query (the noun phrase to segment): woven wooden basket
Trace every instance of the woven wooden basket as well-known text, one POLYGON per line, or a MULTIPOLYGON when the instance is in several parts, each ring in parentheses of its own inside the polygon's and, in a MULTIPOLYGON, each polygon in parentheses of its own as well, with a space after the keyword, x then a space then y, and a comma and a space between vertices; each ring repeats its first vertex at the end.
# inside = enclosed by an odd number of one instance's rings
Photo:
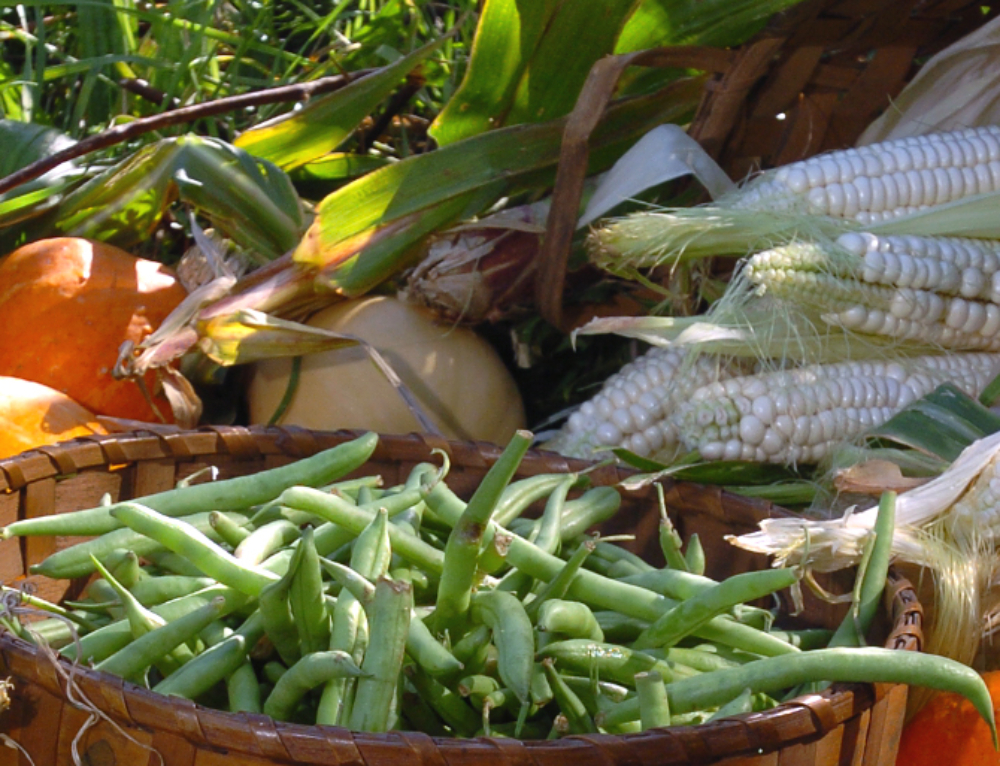
MULTIPOLYGON (((177 766, 299 764, 343 764, 375 766, 433 764, 492 766, 620 765, 685 764, 857 764, 893 766, 907 698, 907 687, 863 684, 839 685, 759 714, 740 716, 696 727, 677 727, 624 736, 576 736, 556 741, 520 741, 505 739, 447 740, 416 733, 358 734, 344 729, 277 723, 266 716, 224 713, 160 695, 89 668, 75 671, 76 699, 85 698, 111 720, 96 720, 67 696, 64 675, 30 644, 6 634, 0 635, 0 674, 11 678, 10 708, 0 716, 0 730, 20 744, 38 766, 72 764, 74 743, 85 764, 158 764, 177 766)), ((217 465, 223 478, 253 472, 303 457, 358 435, 355 431, 328 433, 286 428, 209 428, 163 436, 145 432, 79 439, 0 461, 0 523, 94 505, 105 491, 120 499, 163 490, 206 466, 217 465)), ((700 533, 715 576, 764 567, 767 561, 722 542, 722 534, 754 530, 760 519, 785 512, 765 502, 748 500, 717 489, 682 483, 667 484, 666 498, 682 535, 700 533)), ((501 451, 494 445, 412 436, 385 436, 364 472, 381 474, 389 484, 403 480, 416 463, 430 459, 433 447, 447 450, 453 463, 448 485, 467 496, 501 451)), ((25 539, 0 542, 5 583, 28 582, 49 599, 78 594, 84 582, 42 582, 26 575, 26 567, 74 540, 25 539)), ((922 611, 910 583, 893 575, 886 593, 889 617, 877 638, 893 649, 918 651, 922 641, 922 611)), ((613 528, 635 532, 640 552, 655 552, 658 511, 652 492, 627 492, 613 528)), ((580 469, 586 465, 548 452, 531 452, 522 463, 521 475, 580 469)), ((592 472, 595 484, 613 484, 625 477, 622 470, 608 465, 592 472)), ((815 610, 804 615, 813 624, 830 624, 838 617, 827 610, 815 610)), ((0 765, 26 762, 14 749, 0 748, 0 765)))

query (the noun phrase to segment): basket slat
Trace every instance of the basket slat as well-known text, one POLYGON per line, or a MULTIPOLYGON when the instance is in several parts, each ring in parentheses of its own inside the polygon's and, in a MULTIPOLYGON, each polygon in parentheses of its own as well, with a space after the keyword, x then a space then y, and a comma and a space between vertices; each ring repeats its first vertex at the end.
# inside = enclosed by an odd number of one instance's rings
MULTIPOLYGON (((93 763, 156 763, 153 747, 165 757, 167 766, 313 764, 484 766, 612 766, 666 764, 828 764, 854 762, 878 766, 892 766, 907 696, 905 686, 841 685, 763 713, 717 721, 697 727, 678 727, 625 736, 596 735, 535 742, 500 740, 440 740, 414 733, 362 734, 336 728, 277 723, 262 715, 231 715, 158 694, 91 670, 77 671, 77 689, 136 741, 129 740, 104 721, 85 731, 78 748, 93 763)), ((0 508, 0 524, 24 516, 91 506, 107 490, 118 500, 139 491, 159 491, 212 464, 223 477, 245 474, 293 460, 356 437, 358 432, 312 432, 294 428, 214 428, 170 435, 142 433, 87 437, 0 462, 0 473, 12 491, 0 508), (94 460, 95 448, 105 459, 94 460)), ((29 749, 38 766, 70 764, 73 736, 90 717, 65 701, 64 682, 50 661, 39 657, 32 646, 5 634, 0 635, 0 670, 14 679, 13 705, 2 720, 8 733, 29 749)), ((762 518, 787 513, 765 501, 742 498, 718 488, 667 482, 664 489, 670 511, 682 535, 700 534, 716 576, 767 566, 765 559, 722 543, 723 534, 751 531, 762 518)), ((383 436, 365 472, 382 474, 389 485, 403 481, 415 464, 432 459, 431 449, 445 449, 453 462, 448 484, 467 497, 503 450, 494 444, 449 441, 413 434, 405 436, 383 436)), ((635 551, 652 559, 659 554, 655 493, 648 489, 623 493, 623 509, 603 532, 636 532, 635 551)), ((887 592, 892 624, 886 626, 888 646, 919 651, 923 613, 908 582, 894 578, 887 592)), ((553 453, 529 452, 522 464, 519 476, 594 467, 553 453)), ((810 601, 807 606, 810 621, 834 625, 846 607, 828 609, 810 601)), ((593 484, 615 484, 630 473, 610 464, 592 471, 593 484)), ((52 591, 52 597, 78 593, 83 581, 42 584, 30 576, 23 579, 52 591)), ((51 546, 25 545, 26 564, 35 563, 51 546)), ((16 752, 0 747, 0 765, 19 762, 16 752)), ((76 541, 60 537, 55 548, 76 541)))

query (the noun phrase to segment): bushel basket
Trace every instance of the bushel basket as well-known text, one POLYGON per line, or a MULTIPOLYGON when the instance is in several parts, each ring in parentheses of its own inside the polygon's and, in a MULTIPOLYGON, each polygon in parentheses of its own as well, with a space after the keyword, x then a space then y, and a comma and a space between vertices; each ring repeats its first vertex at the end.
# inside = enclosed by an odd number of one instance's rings
MULTIPOLYGON (((906 704, 905 685, 841 684, 761 713, 743 715, 697 726, 656 729, 641 734, 572 736, 558 740, 440 739, 412 732, 355 733, 342 728, 280 723, 262 715, 222 713, 182 699, 162 696, 113 676, 58 661, 60 667, 27 642, 5 633, 0 636, 0 674, 10 679, 9 706, 0 718, 0 730, 24 748, 36 766, 72 764, 74 749, 87 764, 164 764, 170 766, 298 764, 519 766, 569 764, 576 766, 645 766, 655 764, 856 764, 893 766, 906 704), (73 678, 72 694, 67 694, 65 678, 73 678), (81 699, 103 714, 94 716, 81 699)), ((120 500, 172 488, 176 482, 208 466, 217 466, 221 478, 251 473, 304 457, 357 436, 357 432, 317 432, 299 429, 225 427, 160 435, 144 432, 78 439, 0 461, 0 522, 94 506, 105 492, 120 500)), ((684 538, 697 531, 705 546, 710 575, 717 577, 767 566, 764 559, 728 545, 722 535, 753 530, 761 518, 788 512, 713 488, 666 481, 668 510, 684 538)), ((384 436, 363 474, 382 474, 387 486, 405 479, 415 464, 433 459, 431 449, 445 449, 452 462, 448 485, 466 497, 502 451, 495 445, 413 436, 384 436)), ((74 539, 25 538, 0 542, 5 583, 33 585, 38 593, 54 600, 80 594, 86 582, 46 581, 26 576, 28 566, 74 539)), ((923 612, 909 583, 893 575, 886 590, 887 613, 874 640, 901 651, 920 651, 923 612)), ((658 507, 654 491, 623 492, 623 507, 605 531, 632 531, 636 536, 636 551, 652 557, 657 550, 658 507)), ((550 453, 528 452, 519 476, 578 470, 588 465, 550 453)), ((808 624, 830 627, 844 612, 811 605, 801 617, 808 624)), ((594 484, 616 484, 627 472, 604 465, 590 473, 594 484)), ((13 748, 0 748, 0 764, 24 764, 28 761, 13 748)))

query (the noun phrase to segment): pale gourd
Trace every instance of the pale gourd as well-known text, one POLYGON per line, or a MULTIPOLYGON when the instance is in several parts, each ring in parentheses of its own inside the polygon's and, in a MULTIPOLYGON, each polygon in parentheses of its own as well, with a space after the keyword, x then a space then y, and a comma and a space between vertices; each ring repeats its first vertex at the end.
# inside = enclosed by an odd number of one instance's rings
MULTIPOLYGON (((418 400, 421 408, 446 437, 506 443, 516 430, 525 426, 524 407, 516 384, 493 346, 472 330, 437 321, 427 311, 385 295, 345 301, 322 310, 309 319, 309 325, 362 338, 380 351, 418 400)), ((359 347, 303 355, 299 380, 290 404, 277 424, 295 425, 322 430, 347 428, 399 434, 422 430, 412 412, 359 347)), ((250 422, 260 424, 269 422, 285 394, 292 365, 290 358, 275 358, 256 364, 248 389, 250 422)))

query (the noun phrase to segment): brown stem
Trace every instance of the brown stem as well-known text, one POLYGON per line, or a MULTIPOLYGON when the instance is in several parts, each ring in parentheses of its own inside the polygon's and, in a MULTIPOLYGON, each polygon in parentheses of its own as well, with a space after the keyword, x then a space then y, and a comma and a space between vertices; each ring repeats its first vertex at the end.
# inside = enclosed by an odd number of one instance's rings
POLYGON ((150 102, 160 106, 165 105, 169 100, 171 109, 177 108, 180 103, 180 99, 169 97, 167 93, 152 86, 145 80, 138 78, 123 78, 118 81, 119 86, 124 90, 128 91, 150 102))
POLYGON ((406 105, 419 91, 425 85, 425 77, 412 73, 407 79, 405 86, 394 94, 388 103, 383 113, 374 123, 360 138, 359 154, 367 153, 375 141, 391 126, 393 118, 399 114, 406 105))
POLYGON ((337 90, 376 70, 361 70, 354 73, 321 78, 311 82, 280 86, 259 91, 226 97, 212 101, 171 110, 110 128, 100 133, 88 137, 61 151, 40 159, 15 172, 0 179, 0 194, 36 178, 63 163, 97 150, 106 148, 132 139, 149 132, 219 114, 267 104, 307 100, 316 95, 337 90))

